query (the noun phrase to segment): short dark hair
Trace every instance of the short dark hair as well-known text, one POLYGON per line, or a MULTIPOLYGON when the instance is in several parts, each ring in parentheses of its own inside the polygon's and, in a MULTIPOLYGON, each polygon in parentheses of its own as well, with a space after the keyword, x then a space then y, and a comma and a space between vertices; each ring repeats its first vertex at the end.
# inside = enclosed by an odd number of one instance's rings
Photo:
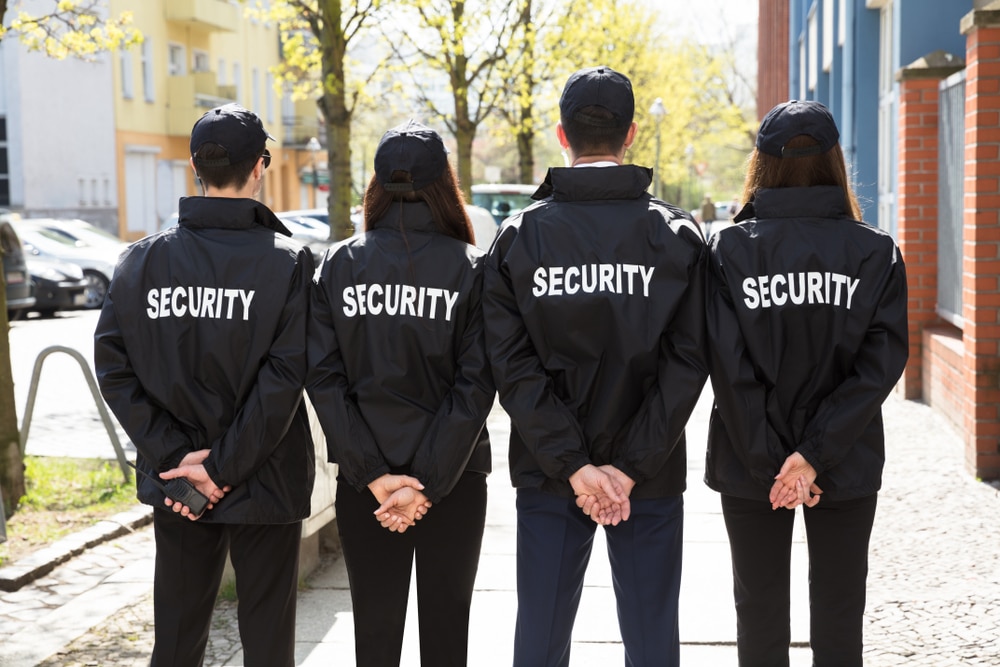
POLYGON ((614 120, 615 116, 612 112, 600 106, 593 105, 581 108, 571 117, 562 117, 561 122, 566 138, 574 152, 579 155, 608 154, 617 154, 624 146, 631 124, 631 120, 618 127, 606 127, 607 121, 614 120), (587 123, 588 118, 598 121, 598 123, 587 123))
POLYGON ((206 143, 201 146, 194 155, 197 175, 206 186, 220 189, 232 186, 239 189, 246 185, 257 162, 261 157, 263 153, 230 165, 230 164, 214 166, 198 165, 198 162, 208 160, 216 160, 228 157, 227 150, 218 144, 206 143))

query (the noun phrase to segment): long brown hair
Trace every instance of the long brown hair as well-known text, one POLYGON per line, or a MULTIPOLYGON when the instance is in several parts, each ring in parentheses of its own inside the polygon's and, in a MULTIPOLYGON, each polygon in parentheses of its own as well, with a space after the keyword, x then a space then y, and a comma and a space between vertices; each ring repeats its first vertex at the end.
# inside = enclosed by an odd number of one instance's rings
MULTIPOLYGON (((423 201, 428 205, 439 232, 470 244, 474 244, 474 232, 465 207, 465 201, 450 163, 442 174, 440 178, 416 192, 389 193, 374 175, 370 181, 364 196, 364 219, 365 231, 372 229, 375 223, 389 213, 393 202, 410 202, 423 201)), ((392 182, 411 182, 410 173, 403 171, 395 171, 392 175, 392 182)))
MULTIPOLYGON (((747 171, 742 198, 742 204, 751 201, 758 190, 768 188, 825 186, 840 186, 845 194, 845 207, 854 219, 861 220, 861 210, 847 174, 845 161, 840 144, 835 144, 833 148, 822 154, 783 158, 770 155, 755 149, 749 158, 747 171)), ((791 139, 787 144, 787 148, 802 148, 817 144, 815 139, 807 135, 800 135, 791 139)))

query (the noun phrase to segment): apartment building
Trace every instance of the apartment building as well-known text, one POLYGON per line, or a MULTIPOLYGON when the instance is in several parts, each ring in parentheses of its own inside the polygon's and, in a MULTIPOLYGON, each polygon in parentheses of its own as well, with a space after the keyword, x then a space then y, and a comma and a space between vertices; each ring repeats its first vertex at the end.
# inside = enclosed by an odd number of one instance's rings
MULTIPOLYGON (((211 107, 235 101, 257 112, 276 141, 269 146, 273 157, 261 199, 275 210, 304 208, 321 201, 313 182, 315 162, 321 174, 325 168, 324 153, 307 150, 312 137, 324 138, 314 100, 293 103, 275 90, 271 70, 280 60, 280 38, 276 26, 247 17, 244 4, 227 0, 108 0, 107 9, 113 15, 130 10, 145 42, 131 49, 97 56, 92 62, 70 59, 59 62, 29 51, 15 39, 0 40, 0 207, 16 210, 27 216, 51 215, 86 219, 130 241, 157 231, 176 210, 179 197, 198 193, 189 163, 189 133, 195 121, 211 107)), ((25 0, 24 10, 38 14, 51 9, 51 0, 25 0)))
POLYGON ((189 165, 189 136, 192 125, 207 109, 234 101, 256 112, 277 142, 270 146, 272 157, 261 199, 275 210, 299 208, 310 204, 311 188, 305 179, 312 156, 306 148, 309 138, 320 134, 314 102, 292 105, 275 91, 271 70, 280 60, 279 34, 274 25, 246 17, 243 4, 226 0, 147 0, 141 4, 122 0, 110 0, 111 12, 130 10, 145 39, 141 46, 116 54, 113 59, 113 104, 115 113, 117 188, 120 194, 119 229, 123 238, 137 238, 155 231, 176 210, 178 197, 197 193, 195 179, 189 165))

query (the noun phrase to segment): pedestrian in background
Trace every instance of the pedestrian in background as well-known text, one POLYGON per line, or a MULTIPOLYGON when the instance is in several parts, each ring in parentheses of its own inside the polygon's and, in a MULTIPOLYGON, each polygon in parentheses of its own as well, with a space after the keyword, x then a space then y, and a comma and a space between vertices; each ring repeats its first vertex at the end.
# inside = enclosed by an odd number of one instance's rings
POLYGON ((686 464, 684 428, 708 374, 704 346, 704 242, 690 214, 648 195, 652 170, 621 163, 637 132, 630 79, 606 66, 574 72, 563 88, 557 137, 573 166, 551 169, 534 197, 541 200, 506 220, 488 256, 484 302, 490 357, 502 404, 512 419, 509 454, 511 481, 517 489, 517 615, 514 652, 515 667, 556 667, 569 665, 571 636, 596 527, 605 526, 627 666, 679 664, 678 609, 686 464))
POLYGON ((443 667, 467 665, 469 614, 485 523, 486 477, 492 467, 486 421, 496 395, 486 355, 481 303, 484 253, 473 246, 474 236, 459 187, 439 134, 412 121, 385 132, 374 156, 375 173, 364 196, 365 233, 330 248, 316 274, 310 335, 308 389, 327 438, 330 460, 339 464, 336 502, 338 527, 351 587, 357 664, 363 667, 397 666, 400 660, 413 559, 416 563, 421 665, 443 667))
POLYGON ((716 220, 716 207, 709 194, 705 194, 703 200, 700 211, 701 224, 707 229, 708 224, 716 220))
POLYGON ((138 499, 152 506, 155 542, 153 667, 202 665, 214 606, 228 552, 235 570, 240 633, 247 667, 291 667, 294 663, 295 610, 302 520, 309 516, 315 468, 313 444, 302 397, 306 368, 306 333, 313 258, 266 206, 256 201, 270 158, 265 141, 270 138, 256 114, 231 103, 208 112, 194 125, 190 142, 191 164, 206 196, 181 198, 178 225, 134 243, 120 257, 95 333, 95 366, 103 396, 136 447, 138 469, 166 480, 184 477, 211 501, 203 515, 196 516, 190 506, 167 499, 152 479, 137 479, 138 499))
POLYGON ((777 105, 762 121, 750 161, 737 225, 717 232, 711 243, 708 306, 708 328, 715 404, 711 414, 706 466, 706 484, 722 494, 722 509, 731 545, 740 666, 788 666, 791 539, 796 505, 803 504, 809 559, 810 642, 816 667, 862 665, 862 622, 865 607, 868 547, 885 456, 881 405, 900 376, 907 360, 907 296, 904 263, 891 236, 864 223, 850 184, 833 115, 820 103, 792 101, 777 105))

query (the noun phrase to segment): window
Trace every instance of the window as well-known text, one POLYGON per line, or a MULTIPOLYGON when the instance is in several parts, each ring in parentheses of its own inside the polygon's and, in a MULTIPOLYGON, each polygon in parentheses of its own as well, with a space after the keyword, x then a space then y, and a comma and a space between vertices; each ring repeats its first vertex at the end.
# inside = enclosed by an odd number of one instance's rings
POLYGON ((0 206, 10 206, 10 183, 8 151, 6 124, 6 117, 0 117, 0 206))
POLYGON ((121 50, 120 55, 121 91, 123 99, 130 100, 134 98, 133 79, 133 56, 131 50, 121 50))
POLYGON ((187 73, 185 62, 185 49, 183 45, 172 43, 168 45, 168 73, 172 76, 180 76, 187 73))
POLYGON ((893 22, 893 3, 888 3, 881 9, 880 22, 880 41, 879 45, 880 75, 879 89, 881 94, 885 94, 892 90, 894 83, 893 51, 894 47, 893 22))
POLYGON ((252 109, 255 113, 259 113, 261 108, 259 78, 259 71, 257 67, 253 67, 251 75, 251 99, 252 109))
POLYGON ((146 38, 143 43, 142 52, 142 72, 145 102, 155 102, 155 86, 153 72, 153 57, 152 40, 146 38))
POLYGON ((800 38, 799 47, 799 72, 798 76, 799 84, 799 90, 798 99, 803 100, 807 99, 806 90, 806 70, 807 66, 805 41, 800 38))
POLYGON ((274 78, 273 74, 269 72, 266 77, 266 88, 264 92, 265 96, 266 115, 265 118, 267 123, 271 124, 274 120, 274 78))
POLYGON ((242 74, 241 65, 238 63, 233 63, 233 83, 236 92, 235 99, 237 103, 243 104, 243 95, 242 74))
POLYGON ((808 32, 807 36, 808 46, 807 77, 807 86, 809 91, 814 91, 817 85, 819 68, 818 65, 818 42, 819 36, 815 6, 808 19, 808 32))
POLYGON ((846 18, 846 7, 848 0, 839 0, 838 9, 838 46, 844 46, 846 38, 847 27, 846 18))
POLYGON ((199 50, 192 50, 192 72, 206 72, 210 71, 209 56, 207 52, 199 50))
POLYGON ((224 58, 220 58, 218 61, 217 76, 217 84, 220 86, 226 86, 226 62, 224 58))
POLYGON ((823 17, 822 24, 823 40, 822 44, 823 50, 823 71, 828 72, 831 70, 834 56, 834 32, 835 22, 834 20, 835 0, 823 0, 823 17))

